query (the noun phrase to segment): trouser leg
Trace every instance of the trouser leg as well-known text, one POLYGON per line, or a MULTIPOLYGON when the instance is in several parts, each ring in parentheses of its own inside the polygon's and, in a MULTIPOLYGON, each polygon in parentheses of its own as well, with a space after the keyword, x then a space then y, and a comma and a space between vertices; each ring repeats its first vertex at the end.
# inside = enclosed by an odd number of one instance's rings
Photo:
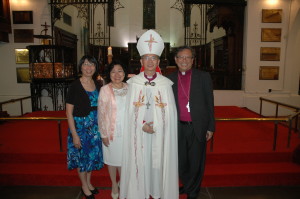
POLYGON ((200 190, 201 183, 203 176, 205 165, 206 146, 206 142, 200 142, 195 135, 192 125, 179 125, 178 149, 179 151, 179 175, 182 182, 184 186, 184 190, 187 194, 192 196, 196 196, 200 190))

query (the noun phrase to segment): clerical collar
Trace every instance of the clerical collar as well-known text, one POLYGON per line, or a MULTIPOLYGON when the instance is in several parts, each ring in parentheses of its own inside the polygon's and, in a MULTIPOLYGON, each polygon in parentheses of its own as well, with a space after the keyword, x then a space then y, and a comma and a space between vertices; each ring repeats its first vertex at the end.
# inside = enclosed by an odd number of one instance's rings
POLYGON ((156 72, 153 76, 147 76, 146 73, 144 73, 144 77, 150 82, 154 80, 157 76, 156 72))
POLYGON ((183 76, 188 75, 190 75, 192 71, 192 69, 190 69, 188 70, 183 72, 179 71, 179 74, 183 76))

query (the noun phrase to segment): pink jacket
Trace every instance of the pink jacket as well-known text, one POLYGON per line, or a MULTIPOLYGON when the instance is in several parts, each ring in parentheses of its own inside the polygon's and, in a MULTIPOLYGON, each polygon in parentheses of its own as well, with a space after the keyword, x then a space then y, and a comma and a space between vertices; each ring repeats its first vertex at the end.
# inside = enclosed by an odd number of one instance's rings
MULTIPOLYGON (((108 85, 102 86, 100 90, 100 94, 98 100, 98 121, 99 131, 101 135, 102 138, 109 138, 109 140, 113 140, 116 124, 116 115, 117 111, 116 102, 113 90, 112 85, 110 82, 108 85)), ((127 87, 127 84, 124 85, 127 87)))
POLYGON ((99 131, 101 135, 102 138, 109 138, 109 140, 113 140, 113 136, 116 124, 116 110, 117 112, 116 102, 111 82, 108 85, 102 86, 100 90, 100 94, 98 100, 98 121, 99 131))

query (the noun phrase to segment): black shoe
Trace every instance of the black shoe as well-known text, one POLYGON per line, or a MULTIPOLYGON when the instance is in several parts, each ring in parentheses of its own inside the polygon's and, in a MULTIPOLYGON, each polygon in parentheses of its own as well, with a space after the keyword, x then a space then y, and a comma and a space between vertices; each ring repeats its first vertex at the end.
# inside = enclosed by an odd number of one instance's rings
POLYGON ((96 188, 93 189, 95 190, 90 190, 93 195, 94 193, 94 195, 99 193, 98 189, 96 188))
POLYGON ((200 193, 187 193, 187 199, 197 199, 199 194, 200 193))
POLYGON ((81 190, 81 191, 85 197, 87 199, 95 199, 94 195, 93 194, 89 195, 86 195, 82 189, 81 190))
POLYGON ((185 191, 183 186, 179 187, 179 194, 185 194, 185 191))

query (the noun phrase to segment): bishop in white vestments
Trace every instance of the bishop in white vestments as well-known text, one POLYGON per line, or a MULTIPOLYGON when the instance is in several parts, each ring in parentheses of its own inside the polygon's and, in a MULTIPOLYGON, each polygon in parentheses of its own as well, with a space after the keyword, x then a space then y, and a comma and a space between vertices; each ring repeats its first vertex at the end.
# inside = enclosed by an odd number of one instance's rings
POLYGON ((123 156, 121 172, 120 199, 147 199, 151 197, 155 199, 179 199, 178 182, 178 163, 177 130, 177 113, 172 86, 173 82, 163 76, 158 72, 159 58, 164 48, 164 43, 160 36, 153 30, 149 30, 140 37, 137 46, 138 50, 141 56, 142 72, 128 80, 128 91, 126 103, 126 111, 123 144, 123 156))

